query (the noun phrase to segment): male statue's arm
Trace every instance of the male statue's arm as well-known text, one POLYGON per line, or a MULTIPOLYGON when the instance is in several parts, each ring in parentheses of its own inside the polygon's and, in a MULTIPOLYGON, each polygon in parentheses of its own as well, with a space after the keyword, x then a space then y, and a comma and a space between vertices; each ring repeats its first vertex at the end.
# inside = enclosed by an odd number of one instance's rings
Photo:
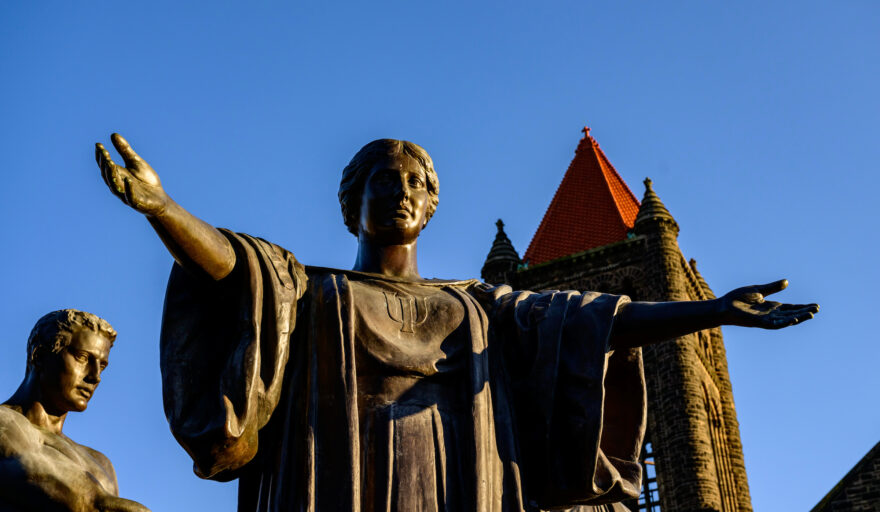
POLYGON ((157 174, 147 162, 137 155, 126 140, 115 132, 111 137, 111 141, 123 159, 125 167, 115 164, 102 144, 96 144, 96 158, 105 182, 113 194, 133 209, 145 215, 163 242, 177 262, 186 269, 197 274, 205 274, 215 280, 223 279, 232 271, 236 260, 234 249, 227 239, 215 228, 194 216, 170 198, 163 188, 157 174))
POLYGON ((779 329, 800 323, 812 318, 819 310, 818 304, 787 304, 764 300, 765 296, 781 291, 788 286, 787 280, 780 280, 772 283, 742 287, 734 290, 717 299, 702 301, 660 302, 633 302, 622 305, 614 320, 610 342, 612 348, 629 348, 646 345, 686 335, 698 331, 723 325, 735 325, 768 329, 779 329))

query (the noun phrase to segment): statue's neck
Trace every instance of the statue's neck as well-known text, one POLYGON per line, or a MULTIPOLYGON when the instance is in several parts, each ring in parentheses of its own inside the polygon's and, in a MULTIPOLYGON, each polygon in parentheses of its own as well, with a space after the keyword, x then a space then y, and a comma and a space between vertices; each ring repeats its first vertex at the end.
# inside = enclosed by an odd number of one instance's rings
POLYGON ((41 397, 39 380, 33 371, 28 371, 23 381, 12 397, 2 404, 19 412, 33 424, 61 436, 64 422, 68 411, 53 411, 41 397))
POLYGON ((363 272, 375 273, 386 276, 418 280, 422 279, 418 273, 417 260, 417 239, 408 244, 382 245, 361 236, 359 238, 357 258, 353 270, 363 272))

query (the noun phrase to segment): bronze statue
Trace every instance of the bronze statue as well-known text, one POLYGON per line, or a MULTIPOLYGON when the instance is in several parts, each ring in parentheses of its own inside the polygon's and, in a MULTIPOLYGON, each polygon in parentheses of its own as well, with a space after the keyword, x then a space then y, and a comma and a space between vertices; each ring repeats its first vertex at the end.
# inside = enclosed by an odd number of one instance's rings
POLYGON ((346 227, 359 239, 354 270, 302 266, 289 251, 256 237, 216 229, 188 213, 166 194, 155 171, 116 133, 111 138, 126 167, 116 165, 100 143, 95 153, 105 181, 116 197, 146 216, 177 262, 169 279, 161 337, 161 365, 166 413, 175 437, 191 455, 198 476, 219 480, 239 479, 239 511, 334 511, 423 510, 520 511, 572 507, 582 510, 609 510, 640 492, 641 469, 638 461, 645 425, 645 391, 640 346, 723 324, 777 329, 810 319, 818 305, 785 305, 763 299, 787 286, 785 281, 736 289, 719 299, 701 302, 639 303, 625 297, 589 292, 516 292, 505 286, 492 287, 474 280, 452 281, 420 278, 417 268, 417 238, 437 208, 439 184, 429 155, 411 142, 383 139, 365 145, 344 170, 338 194, 346 227))
POLYGON ((48 313, 37 322, 28 339, 26 376, 15 394, 0 406, 0 511, 127 512, 149 512, 147 508, 133 501, 119 498, 116 475, 110 460, 98 451, 76 443, 63 434, 62 428, 68 412, 85 410, 101 379, 116 332, 106 321, 92 314, 71 309, 48 313))

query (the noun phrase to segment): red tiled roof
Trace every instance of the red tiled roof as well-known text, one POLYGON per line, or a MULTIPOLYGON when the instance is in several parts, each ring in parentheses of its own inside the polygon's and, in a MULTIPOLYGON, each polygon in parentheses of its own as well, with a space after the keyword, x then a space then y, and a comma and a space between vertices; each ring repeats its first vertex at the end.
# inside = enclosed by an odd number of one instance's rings
POLYGON ((593 248, 624 240, 633 226, 640 204, 638 200, 608 160, 595 140, 589 134, 589 128, 584 128, 585 136, 581 139, 574 157, 523 258, 531 265, 539 264, 593 248))

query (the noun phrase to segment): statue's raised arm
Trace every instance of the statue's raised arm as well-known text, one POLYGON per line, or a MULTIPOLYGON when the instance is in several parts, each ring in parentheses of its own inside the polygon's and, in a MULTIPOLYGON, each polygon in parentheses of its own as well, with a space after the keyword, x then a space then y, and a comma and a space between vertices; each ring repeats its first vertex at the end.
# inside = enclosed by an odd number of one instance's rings
POLYGON ((127 205, 145 215, 177 262, 194 273, 203 273, 218 281, 231 272, 235 264, 235 254, 231 245, 217 229, 192 215, 170 198, 163 188, 155 170, 133 150, 129 143, 120 134, 114 133, 110 139, 125 163, 124 167, 113 162, 109 153, 100 142, 96 144, 96 159, 105 182, 112 192, 127 205))

